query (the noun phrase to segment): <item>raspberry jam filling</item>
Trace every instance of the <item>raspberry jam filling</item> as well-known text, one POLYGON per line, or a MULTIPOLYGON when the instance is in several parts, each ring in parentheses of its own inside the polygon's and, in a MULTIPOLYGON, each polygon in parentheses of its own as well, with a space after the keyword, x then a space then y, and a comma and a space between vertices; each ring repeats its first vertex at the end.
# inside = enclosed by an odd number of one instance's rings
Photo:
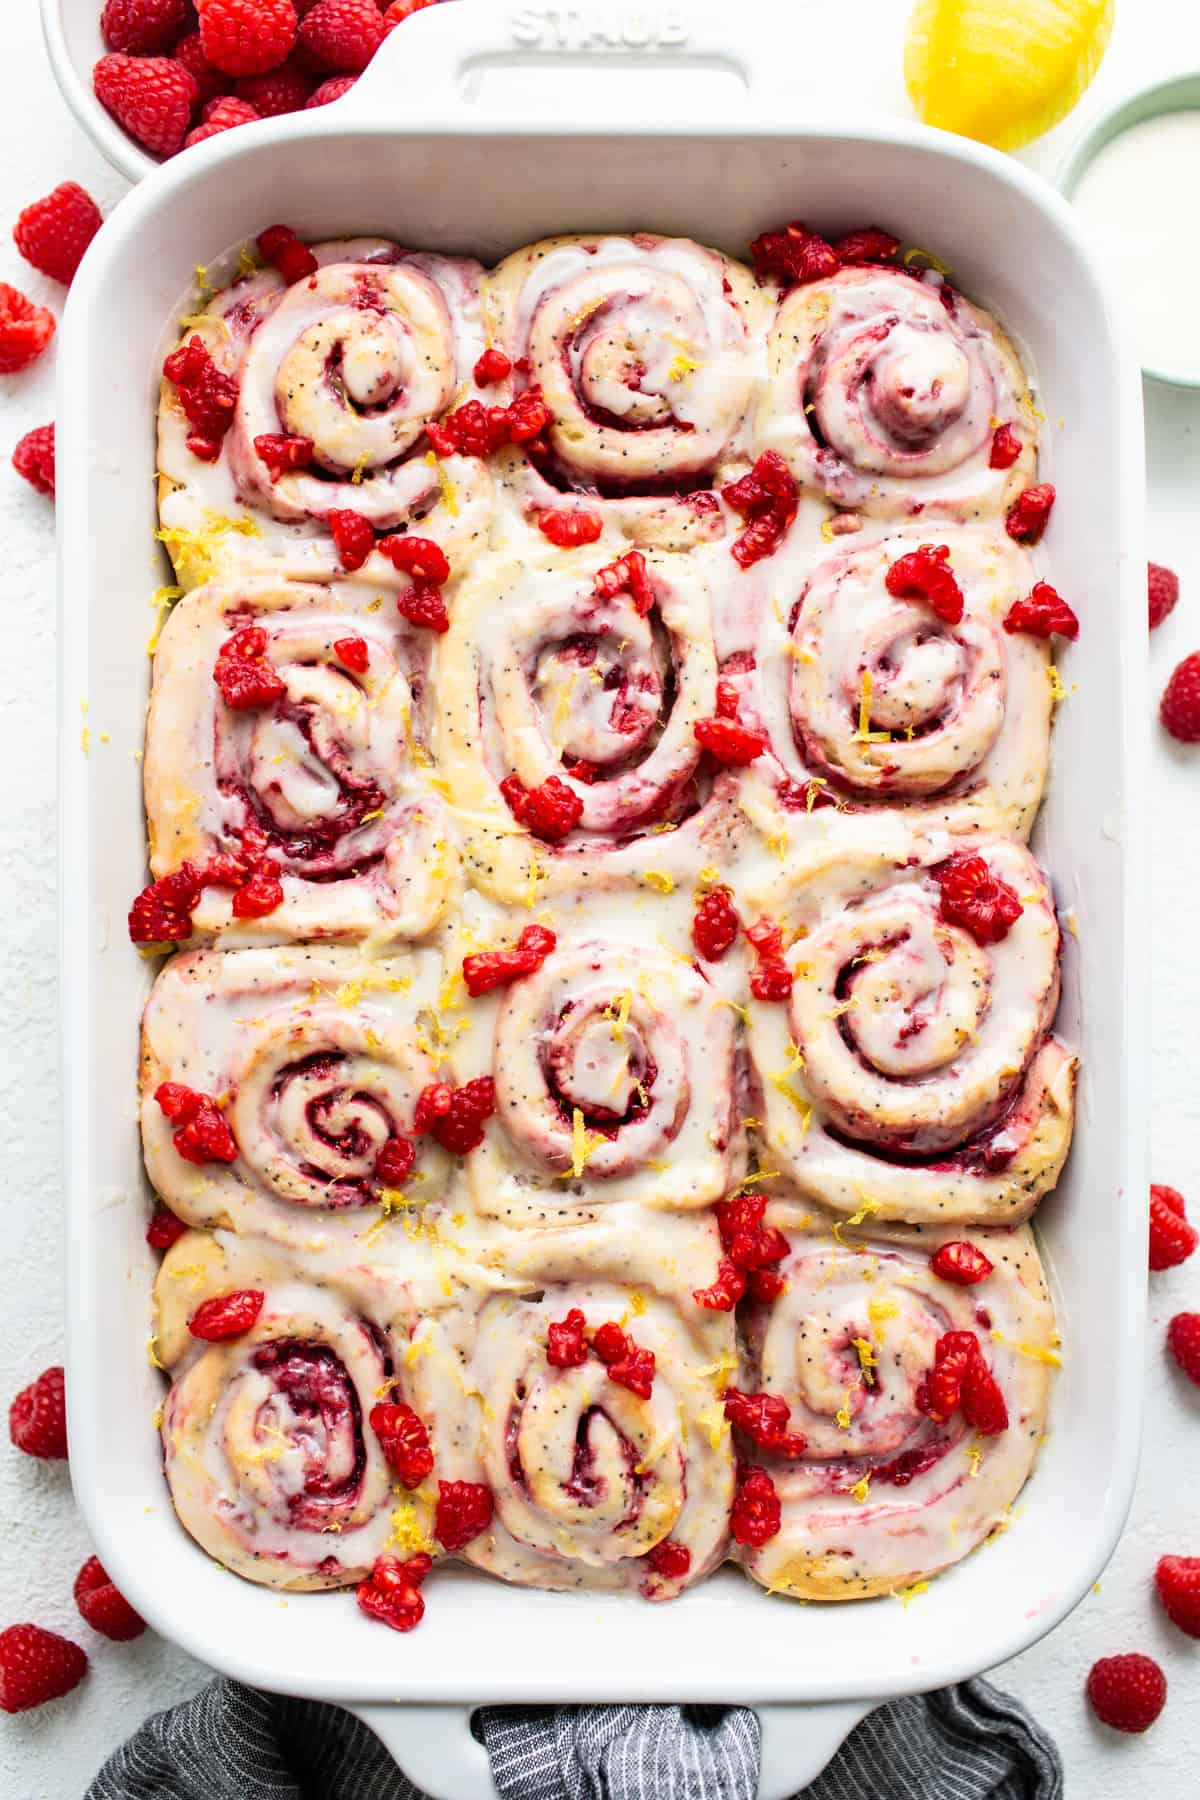
POLYGON ((268 1450, 282 1438, 301 1454, 301 1488, 286 1495, 290 1523, 296 1529, 329 1530, 335 1526, 338 1514, 350 1510, 358 1499, 366 1462, 361 1413, 357 1394, 341 1359, 327 1346, 293 1340, 261 1346, 252 1356, 253 1367, 268 1379, 274 1392, 257 1408, 255 1434, 268 1450))
POLYGON ((615 992, 602 998, 592 996, 585 1002, 567 1002, 539 1049, 539 1060, 547 1090, 565 1125, 572 1128, 576 1111, 581 1114, 585 1127, 608 1139, 615 1139, 623 1127, 641 1122, 651 1111, 658 1072, 651 1050, 632 1017, 617 1036, 613 1031, 613 1020, 619 1016, 623 996, 615 992))
POLYGON ((376 1167, 385 1146, 410 1132, 412 1120, 399 1117, 382 1088, 371 1091, 355 1086, 352 1059, 338 1052, 321 1051, 277 1068, 269 1089, 271 1124, 284 1138, 304 1183, 316 1184, 318 1198, 310 1199, 302 1193, 284 1193, 296 1204, 316 1204, 334 1209, 359 1207, 375 1203, 381 1183, 376 1167))

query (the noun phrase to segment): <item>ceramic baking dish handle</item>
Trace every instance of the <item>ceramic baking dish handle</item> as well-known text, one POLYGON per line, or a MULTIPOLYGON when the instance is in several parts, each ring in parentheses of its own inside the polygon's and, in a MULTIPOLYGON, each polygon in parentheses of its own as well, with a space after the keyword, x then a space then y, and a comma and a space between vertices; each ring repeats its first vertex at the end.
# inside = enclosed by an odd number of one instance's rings
MULTIPOLYGON (((535 94, 539 122, 554 114, 565 69, 588 77, 582 108, 585 124, 594 105, 597 126, 630 127, 640 113, 651 123, 665 105, 688 100, 688 77, 704 69, 734 76, 729 92, 733 111, 788 94, 794 107, 799 75, 813 67, 812 31, 822 29, 822 12, 814 0, 790 0, 786 8, 749 0, 734 8, 707 0, 680 0, 680 4, 641 8, 599 4, 581 8, 461 3, 426 7, 394 32, 338 108, 342 117, 352 112, 371 119, 402 118, 406 126, 510 122, 518 125, 529 116, 531 89, 535 94), (654 88, 631 88, 627 75, 640 67, 654 70, 654 88)), ((696 114, 710 124, 713 107, 712 90, 694 82, 696 114)), ((558 110, 569 117, 580 114, 579 86, 573 82, 558 110)))
MULTIPOLYGON (((497 1800, 486 1750, 471 1732, 472 1708, 463 1706, 362 1706, 353 1710, 383 1742, 404 1774, 435 1800, 497 1800)), ((809 1784, 823 1769, 848 1734, 869 1709, 863 1702, 840 1705, 818 1706, 762 1705, 757 1710, 762 1736, 762 1757, 758 1800, 784 1800, 809 1784)))

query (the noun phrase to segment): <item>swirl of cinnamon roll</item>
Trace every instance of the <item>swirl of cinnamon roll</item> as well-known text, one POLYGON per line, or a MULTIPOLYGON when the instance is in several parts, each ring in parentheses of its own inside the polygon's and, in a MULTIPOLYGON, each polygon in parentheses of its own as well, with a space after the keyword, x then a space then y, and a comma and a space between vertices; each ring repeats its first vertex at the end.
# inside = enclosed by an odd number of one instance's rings
POLYGON ((439 1079, 422 1023, 434 1014, 441 965, 432 951, 368 959, 351 952, 307 947, 189 953, 175 959, 159 975, 143 1019, 141 1123, 145 1158, 150 1181, 175 1212, 193 1224, 230 1228, 314 1250, 335 1243, 347 1248, 376 1222, 366 1209, 424 1205, 437 1198, 446 1181, 447 1159, 427 1137, 412 1145, 416 1101, 422 1089, 439 1079), (160 1094, 165 1083, 211 1100, 230 1134, 232 1155, 196 1158, 160 1094), (416 1150, 401 1193, 394 1177, 377 1169, 384 1147, 400 1139, 416 1150))
POLYGON ((403 1400, 404 1351, 416 1321, 417 1295, 402 1271, 346 1267, 332 1273, 309 1270, 271 1244, 189 1231, 167 1252, 155 1284, 157 1356, 173 1380, 163 1407, 162 1432, 167 1480, 181 1524, 211 1557, 251 1581, 294 1592, 347 1586, 363 1579, 389 1540, 395 1481, 368 1417, 381 1392, 403 1400), (204 1305, 220 1310, 226 1296, 258 1303, 257 1314, 247 1328, 212 1340, 191 1333, 215 1329, 200 1315, 204 1305))
POLYGON ((1002 511, 1006 496, 1032 480, 1037 445, 1028 385, 1015 351, 992 317, 947 286, 891 269, 856 267, 796 288, 781 300, 768 344, 768 374, 757 409, 754 431, 757 448, 778 450, 798 480, 840 507, 877 515, 968 519, 1002 511), (993 441, 999 429, 1007 426, 1017 456, 993 466, 993 441))
POLYGON ((1001 829, 1028 836, 1040 802, 1048 759, 1052 704, 1047 641, 1003 630, 1003 617, 1035 579, 1026 552, 991 530, 950 526, 939 531, 961 599, 961 618, 949 620, 920 598, 893 595, 887 583, 897 562, 928 544, 928 532, 912 528, 860 547, 853 538, 815 567, 786 618, 765 609, 751 695, 770 736, 778 767, 751 776, 747 806, 767 830, 778 829, 780 811, 807 809, 810 797, 862 807, 900 807, 913 819, 957 829, 1001 829))
POLYGON ((788 1431, 805 1440, 798 1454, 783 1455, 749 1438, 741 1448, 769 1474, 780 1503, 780 1530, 761 1546, 746 1545, 737 1554, 751 1576, 772 1590, 820 1600, 850 1600, 903 1589, 961 1559, 999 1525, 1031 1472, 1044 1426, 1058 1337, 1034 1239, 1029 1229, 971 1229, 969 1242, 986 1274, 976 1285, 960 1286, 936 1273, 931 1259, 958 1234, 944 1227, 920 1230, 866 1225, 844 1234, 831 1216, 783 1197, 769 1203, 765 1220, 787 1239, 788 1254, 778 1266, 785 1286, 777 1300, 747 1302, 741 1314, 740 1391, 785 1403, 788 1431), (952 1332, 954 1344, 974 1342, 983 1373, 946 1393, 929 1382, 952 1332))
POLYGON ((639 233, 629 237, 565 236, 539 242, 507 257, 485 280, 484 309, 495 336, 527 382, 539 387, 552 415, 544 452, 510 454, 501 482, 516 491, 525 510, 536 511, 574 493, 588 496, 588 507, 638 543, 679 550, 723 534, 723 521, 710 489, 727 462, 752 394, 757 344, 771 304, 743 266, 689 240, 639 233))
POLYGON ((527 1290, 484 1292, 475 1308, 444 1309, 418 1331, 412 1374, 417 1411, 435 1420, 438 1476, 487 1484, 495 1501, 492 1525, 463 1549, 464 1559, 508 1581, 548 1589, 636 1590, 651 1600, 667 1599, 714 1568, 725 1553, 733 1468, 719 1385, 734 1366, 732 1318, 697 1307, 687 1290, 710 1274, 717 1247, 711 1220, 657 1219, 652 1230, 629 1221, 525 1235, 499 1254, 505 1281, 527 1290))
POLYGON ((574 550, 536 567, 500 559, 466 579, 457 597, 450 632, 438 646, 434 686, 440 711, 434 745, 456 816, 465 829, 467 858, 478 884, 504 901, 521 902, 532 890, 552 892, 607 878, 624 880, 647 864, 646 840, 653 841, 655 868, 686 844, 695 867, 718 858, 738 827, 728 783, 703 768, 694 726, 714 711, 717 672, 707 586, 689 560, 634 554, 645 566, 640 605, 627 586, 611 592, 602 554, 574 550), (563 808, 563 825, 528 822, 520 796, 551 782, 563 808))
POLYGON ((519 1226, 592 1217, 623 1200, 638 1199, 657 1209, 703 1208, 726 1191, 742 1147, 735 1107, 733 1011, 713 984, 685 959, 635 940, 591 938, 559 948, 539 968, 505 988, 493 1016, 492 1055, 497 1107, 484 1143, 470 1159, 468 1173, 476 1209, 519 1226))
POLYGON ((752 1002, 749 1038, 771 1165, 783 1168, 802 1194, 847 1214, 868 1206, 883 1219, 1020 1221, 1055 1182, 1067 1152, 1072 1128, 1075 1058, 1050 1034, 1059 996, 1060 934, 1048 881, 1024 847, 1010 839, 916 834, 901 820, 878 814, 863 833, 800 863, 765 895, 764 913, 782 928, 792 989, 786 999, 752 1002))
MULTIPOLYGON (((160 511, 164 539, 184 586, 215 578, 235 578, 265 564, 290 575, 317 578, 341 572, 328 521, 332 511, 353 510, 381 534, 419 525, 453 555, 484 542, 490 510, 491 480, 479 460, 455 456, 441 465, 428 449, 425 431, 472 388, 471 368, 482 347, 478 265, 467 260, 406 252, 384 240, 362 239, 311 246, 318 270, 290 286, 272 269, 245 275, 206 300, 201 313, 183 322, 184 344, 198 338, 219 373, 232 379, 237 393, 230 424, 211 451, 199 444, 174 383, 165 380, 159 418, 160 511), (263 455, 263 443, 280 438, 308 446, 300 466, 278 469, 263 455)), ((364 581, 396 583, 389 562, 375 552, 353 574, 364 581)))
POLYGON ((444 805, 427 783, 425 763, 426 634, 408 630, 393 608, 365 608, 359 588, 259 581, 195 591, 177 605, 163 629, 155 660, 144 772, 153 875, 160 878, 186 861, 203 871, 216 857, 241 855, 248 835, 277 867, 283 900, 260 916, 240 917, 236 886, 208 885, 192 917, 196 933, 238 938, 369 938, 378 943, 423 936, 440 922, 452 889, 457 861, 444 805), (247 675, 264 675, 267 687, 246 705, 238 684, 247 675), (250 643, 254 657, 237 654, 250 643))

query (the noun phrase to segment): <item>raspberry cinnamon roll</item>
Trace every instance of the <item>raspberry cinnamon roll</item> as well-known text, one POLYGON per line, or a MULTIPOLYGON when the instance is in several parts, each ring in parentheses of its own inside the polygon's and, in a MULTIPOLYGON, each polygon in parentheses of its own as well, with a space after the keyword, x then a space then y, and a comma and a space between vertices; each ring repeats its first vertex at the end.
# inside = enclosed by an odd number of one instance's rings
POLYGON ((862 834, 797 865, 763 894, 763 913, 788 947, 752 973, 749 1037, 765 1162, 788 1176, 802 1194, 839 1212, 913 1221, 1019 1222, 1055 1183, 1070 1144, 1076 1058, 1050 1033, 1059 997, 1060 934, 1048 880, 1023 845, 997 837, 919 836, 898 819, 877 815, 862 834))
POLYGON ((155 1285, 156 1355, 173 1380, 161 1417, 165 1470, 176 1511, 185 1529, 215 1561, 252 1581, 292 1592, 343 1587, 363 1579, 389 1539, 397 1498, 392 1471, 368 1418, 382 1392, 403 1399, 407 1379, 405 1353, 419 1316, 432 1304, 435 1290, 414 1257, 410 1269, 346 1266, 332 1271, 305 1266, 259 1240, 187 1232, 166 1254, 155 1285))
POLYGON ((795 1200, 777 1199, 768 1206, 767 1222, 786 1237, 782 1293, 772 1301, 749 1300, 740 1311, 739 1399, 727 1398, 740 1454, 769 1477, 779 1508, 778 1530, 745 1530, 737 1555, 754 1579, 772 1591, 818 1600, 852 1600, 903 1589, 963 1558, 997 1528, 1031 1472, 1045 1426, 1052 1366, 1058 1362, 1054 1314, 1029 1228, 972 1230, 964 1243, 951 1229, 836 1228, 834 1219, 795 1200), (786 1434, 772 1428, 772 1409, 786 1418, 786 1434))
POLYGON ((655 1209, 698 1209, 717 1199, 736 1178, 742 1148, 735 1076, 734 1011, 717 986, 686 957, 646 944, 634 915, 626 914, 627 939, 609 935, 561 945, 538 968, 505 987, 493 1015, 490 1067, 495 1079, 496 1108, 483 1144, 471 1157, 467 1171, 477 1211, 515 1226, 593 1219, 623 1200, 638 1200, 655 1209))
POLYGON ((317 1252, 328 1246, 356 1256, 358 1241, 385 1216, 435 1203, 445 1186, 449 1160, 429 1137, 413 1140, 417 1096, 439 1078, 428 1034, 434 1031, 441 962, 432 951, 369 959, 350 951, 281 947, 225 952, 203 951, 178 956, 159 975, 144 1011, 142 1038, 142 1139, 150 1182, 176 1213, 191 1224, 228 1228, 317 1252))
POLYGON ((370 939, 379 944, 425 936, 440 922, 456 879, 456 855, 446 810, 427 779, 428 633, 408 627, 393 604, 367 607, 362 590, 345 583, 332 586, 259 580, 195 591, 177 606, 163 629, 155 661, 144 770, 152 871, 157 879, 189 863, 205 885, 191 917, 195 933, 247 939, 370 939), (236 865, 266 858, 278 882, 278 903, 261 909, 249 902, 236 865))
POLYGON ((714 711, 717 672, 707 586, 691 560, 634 553, 613 563, 589 549, 532 565, 497 558, 467 581, 458 594, 450 632, 439 646, 435 685, 439 706, 436 753, 466 839, 465 854, 471 876, 485 890, 510 904, 607 881, 627 882, 649 866, 676 880, 685 868, 727 859, 740 824, 731 784, 703 757, 694 726, 714 711))
POLYGON ((1006 499, 1032 479, 1036 458, 1035 408, 1016 352, 993 318, 935 276, 916 277, 894 269, 871 267, 844 268, 830 278, 798 286, 781 299, 768 342, 768 371, 754 418, 756 448, 780 452, 801 484, 822 494, 836 507, 870 515, 968 520, 1001 513, 1006 499))
POLYGON ((851 809, 901 808, 911 820, 961 830, 994 829, 1028 836, 1040 803, 1048 760, 1053 701, 1046 640, 1003 628, 1009 610, 1035 580, 1027 553, 993 530, 942 526, 935 546, 924 528, 894 533, 863 547, 853 538, 815 567, 789 609, 765 609, 753 676, 738 678, 769 733, 775 761, 757 763, 746 786, 746 807, 768 833, 787 825, 787 815, 835 803, 851 809))
MULTIPOLYGON (((467 259, 408 252, 385 240, 365 238, 313 245, 304 263, 312 272, 290 282, 273 269, 257 270, 203 300, 201 313, 183 321, 180 354, 168 358, 159 413, 159 498, 162 535, 184 587, 209 579, 235 579, 265 566, 287 576, 320 579, 343 569, 331 535, 330 513, 353 510, 379 535, 419 527, 457 558, 484 543, 490 514, 491 480, 479 459, 456 456, 439 463, 425 433, 472 386, 471 369, 483 346, 479 292, 481 266, 467 259)), ((396 579, 385 557, 373 552, 355 569, 356 578, 378 584, 396 579)))
POLYGON ((688 1290, 711 1275, 716 1235, 710 1221, 656 1220, 632 1213, 624 1222, 522 1235, 496 1253, 505 1282, 525 1292, 493 1291, 472 1308, 445 1309, 419 1330, 413 1372, 416 1410, 433 1419, 438 1477, 485 1485, 493 1498, 492 1524, 463 1548, 464 1559, 507 1581, 549 1589, 633 1590, 654 1601, 669 1598, 716 1567, 725 1552, 733 1466, 719 1390, 735 1365, 732 1317, 700 1308, 688 1290))
POLYGON ((529 517, 584 496, 588 510, 638 544, 678 550, 724 535, 724 524, 711 487, 728 465, 751 395, 771 303, 744 267, 690 240, 640 233, 628 237, 566 236, 544 240, 510 255, 485 280, 484 309, 492 333, 516 368, 518 381, 539 388, 552 415, 543 445, 507 453, 498 466, 501 487, 529 517))

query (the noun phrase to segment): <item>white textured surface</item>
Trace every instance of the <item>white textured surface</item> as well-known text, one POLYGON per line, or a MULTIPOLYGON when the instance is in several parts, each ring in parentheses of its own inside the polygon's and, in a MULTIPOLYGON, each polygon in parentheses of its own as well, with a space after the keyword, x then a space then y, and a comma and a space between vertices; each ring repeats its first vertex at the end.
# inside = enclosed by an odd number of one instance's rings
MULTIPOLYGON (((9 1151, 0 1200, 0 1241, 5 1245, 5 1299, 0 1327, 0 1400, 62 1354, 54 960, 54 555, 51 508, 8 469, 10 448, 25 430, 53 416, 52 355, 24 376, 0 378, 0 739, 11 769, 0 831, 0 979, 9 997, 10 1025, 0 1047, 0 1105, 9 1151)), ((1195 1491, 1200 1475, 1200 1396, 1165 1366, 1161 1345, 1166 1321, 1181 1306, 1200 1307, 1200 1258, 1182 1270, 1154 1278, 1147 1362, 1146 1462, 1130 1527, 1101 1588, 1050 1639, 998 1673, 1058 1736, 1066 1764, 1068 1800, 1128 1800, 1138 1784, 1169 1800, 1195 1791, 1191 1726, 1200 1694, 1200 1651, 1161 1620, 1149 1589, 1154 1562, 1165 1551, 1200 1553, 1195 1491), (1082 1700, 1082 1680, 1096 1655, 1143 1648, 1162 1660, 1171 1688, 1166 1714, 1147 1739, 1123 1741, 1091 1723, 1082 1700)), ((149 1634, 134 1645, 108 1645, 78 1619, 69 1589, 89 1546, 73 1508, 65 1469, 19 1457, 0 1431, 0 1627, 26 1617, 74 1636, 93 1656, 92 1673, 76 1693, 39 1713, 0 1719, 0 1793, 8 1800, 75 1800, 104 1756, 147 1714, 193 1691, 205 1671, 149 1634)), ((1200 839, 1193 828, 1200 796, 1200 751, 1172 751, 1159 739, 1148 801, 1157 845, 1153 884, 1156 967, 1153 1170, 1200 1202, 1195 1153, 1200 1109, 1192 1076, 1194 1021, 1200 1011, 1200 839)), ((41 49, 34 0, 5 8, 5 54, 0 72, 4 159, 0 167, 0 276, 60 310, 62 291, 27 269, 11 244, 11 224, 21 204, 68 177, 82 181, 108 211, 123 188, 74 125, 56 92, 41 49)), ((1200 399, 1147 391, 1151 550, 1180 571, 1185 597, 1153 646, 1155 693, 1178 657, 1200 646, 1200 553, 1195 540, 1195 500, 1200 491, 1200 399)), ((1200 24, 1169 0, 1127 0, 1109 58, 1080 115, 1141 79, 1200 66, 1200 24)), ((1051 171, 1081 123, 1078 116, 1027 158, 1051 171)), ((1072 594, 1086 622, 1088 597, 1072 594)))

